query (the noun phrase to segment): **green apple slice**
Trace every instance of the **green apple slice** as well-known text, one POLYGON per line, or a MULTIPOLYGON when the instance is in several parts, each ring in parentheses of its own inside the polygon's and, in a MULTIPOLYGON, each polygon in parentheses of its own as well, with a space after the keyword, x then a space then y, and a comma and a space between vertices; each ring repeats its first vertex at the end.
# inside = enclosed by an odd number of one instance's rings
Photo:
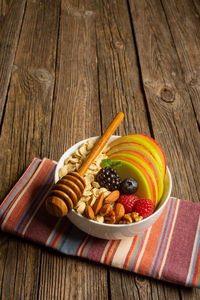
POLYGON ((151 200, 152 201, 154 205, 156 205, 157 199, 156 190, 155 185, 151 177, 144 167, 138 162, 136 160, 126 157, 118 156, 114 156, 116 157, 111 159, 114 161, 120 161, 122 165, 118 166, 114 167, 114 168, 117 172, 122 180, 128 177, 131 177, 135 179, 138 183, 138 189, 136 193, 136 195, 140 198, 146 198, 151 200))
MULTIPOLYGON (((120 156, 122 158, 128 158, 135 162, 139 163, 143 167, 150 177, 152 181, 155 188, 156 199, 156 203, 158 202, 159 198, 158 181, 158 180, 153 171, 150 165, 147 160, 139 155, 138 156, 135 152, 135 155, 132 151, 131 155, 130 153, 119 151, 121 152, 119 152, 115 154, 111 154, 113 155, 109 156, 109 159, 114 160, 116 156, 120 156)), ((139 185, 139 182, 138 183, 139 185)))
POLYGON ((157 203, 159 201, 163 193, 163 190, 164 186, 162 177, 160 173, 160 171, 156 162, 153 160, 151 155, 146 153, 144 154, 141 153, 136 151, 126 150, 122 150, 114 152, 107 157, 111 159, 116 155, 121 155, 134 159, 143 165, 146 170, 148 171, 153 180, 155 184, 158 195, 157 199, 157 203))

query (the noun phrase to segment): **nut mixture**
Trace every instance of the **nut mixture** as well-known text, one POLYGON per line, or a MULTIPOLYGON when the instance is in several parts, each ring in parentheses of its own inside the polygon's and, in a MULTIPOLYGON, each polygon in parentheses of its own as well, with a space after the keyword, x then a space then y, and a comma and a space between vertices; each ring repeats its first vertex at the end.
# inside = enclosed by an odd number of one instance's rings
MULTIPOLYGON (((96 159, 91 165, 85 174, 84 177, 86 185, 82 196, 79 200, 77 204, 74 208, 77 212, 89 218, 101 223, 105 223, 112 224, 116 223, 123 224, 127 224, 140 221, 143 217, 138 215, 137 213, 125 214, 124 207, 118 203, 116 203, 120 195, 119 191, 116 190, 112 192, 108 191, 105 187, 100 187, 99 183, 95 181, 95 176, 101 168, 101 161, 107 158, 106 151, 109 149, 106 146, 103 151, 100 153, 96 159)), ((59 178, 61 178, 69 172, 78 171, 80 167, 93 147, 96 141, 95 139, 89 139, 87 142, 82 144, 73 154, 73 155, 66 159, 63 167, 59 169, 59 178)))

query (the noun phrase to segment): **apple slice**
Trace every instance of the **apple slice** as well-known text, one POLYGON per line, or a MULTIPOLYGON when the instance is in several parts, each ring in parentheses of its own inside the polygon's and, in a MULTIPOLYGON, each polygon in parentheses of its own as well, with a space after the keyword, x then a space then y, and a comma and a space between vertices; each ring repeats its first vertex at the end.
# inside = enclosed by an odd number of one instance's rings
POLYGON ((134 134, 132 135, 128 135, 120 137, 115 140, 108 145, 111 147, 112 149, 112 147, 122 143, 129 142, 133 142, 142 145, 147 148, 147 149, 159 164, 162 171, 163 177, 163 179, 166 172, 166 159, 163 151, 159 144, 153 139, 150 137, 146 135, 142 134, 134 134))
POLYGON ((163 190, 164 186, 162 177, 159 169, 157 163, 150 154, 146 153, 143 154, 139 152, 130 150, 120 150, 115 152, 114 152, 108 156, 109 159, 113 159, 115 156, 116 155, 123 155, 123 156, 135 159, 137 161, 142 164, 152 177, 153 180, 156 185, 158 193, 157 203, 159 201, 163 193, 163 190))
POLYGON ((125 143, 120 143, 116 145, 115 145, 108 150, 107 153, 108 156, 119 151, 123 151, 125 150, 130 151, 134 151, 139 153, 147 158, 153 165, 159 177, 163 180, 164 178, 163 168, 160 165, 152 155, 150 151, 144 146, 140 144, 133 142, 123 142, 125 143))
MULTIPOLYGON (((149 175, 152 181, 155 188, 156 199, 156 203, 155 204, 158 202, 159 198, 158 181, 157 177, 153 171, 150 164, 146 158, 141 156, 142 155, 136 155, 138 154, 131 152, 133 153, 123 152, 121 151, 115 154, 111 154, 113 155, 109 156, 109 159, 114 160, 116 156, 120 156, 122 158, 128 158, 138 163, 142 166, 143 166, 146 171, 149 175)), ((140 184, 139 181, 138 184, 140 184)))
POLYGON ((114 156, 116 157, 111 159, 114 161, 120 161, 122 165, 113 167, 117 172, 122 180, 123 180, 128 177, 131 177, 135 179, 138 183, 138 189, 136 193, 136 195, 140 198, 146 198, 150 199, 153 203, 155 206, 157 201, 158 195, 156 191, 156 187, 154 182, 152 178, 146 169, 137 161, 133 159, 127 157, 119 156, 121 155, 118 156, 114 156))

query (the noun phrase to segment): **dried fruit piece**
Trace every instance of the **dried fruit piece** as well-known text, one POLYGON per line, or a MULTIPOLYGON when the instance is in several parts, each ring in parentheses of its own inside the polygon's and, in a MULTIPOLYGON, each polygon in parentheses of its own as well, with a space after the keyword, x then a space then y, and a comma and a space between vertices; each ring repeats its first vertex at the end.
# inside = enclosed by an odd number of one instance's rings
POLYGON ((113 203, 113 202, 117 201, 120 195, 120 192, 118 190, 114 190, 116 191, 111 192, 105 199, 104 203, 109 204, 113 203))
POLYGON ((125 211, 124 206, 120 203, 116 203, 113 210, 114 210, 116 219, 116 223, 118 223, 125 214, 125 211))

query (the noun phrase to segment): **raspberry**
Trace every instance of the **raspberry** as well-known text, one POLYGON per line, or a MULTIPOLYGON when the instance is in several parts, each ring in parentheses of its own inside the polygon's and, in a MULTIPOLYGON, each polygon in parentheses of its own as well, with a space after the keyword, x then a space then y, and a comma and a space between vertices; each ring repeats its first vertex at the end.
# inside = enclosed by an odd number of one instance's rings
POLYGON ((138 199, 138 200, 134 202, 133 209, 132 211, 137 213, 145 218, 149 216, 153 213, 155 207, 151 200, 147 199, 138 199))
POLYGON ((131 213, 132 211, 132 207, 133 209, 134 204, 138 199, 139 198, 135 195, 129 195, 124 194, 120 195, 120 196, 117 202, 118 202, 122 204, 123 204, 125 211, 125 213, 131 213))

